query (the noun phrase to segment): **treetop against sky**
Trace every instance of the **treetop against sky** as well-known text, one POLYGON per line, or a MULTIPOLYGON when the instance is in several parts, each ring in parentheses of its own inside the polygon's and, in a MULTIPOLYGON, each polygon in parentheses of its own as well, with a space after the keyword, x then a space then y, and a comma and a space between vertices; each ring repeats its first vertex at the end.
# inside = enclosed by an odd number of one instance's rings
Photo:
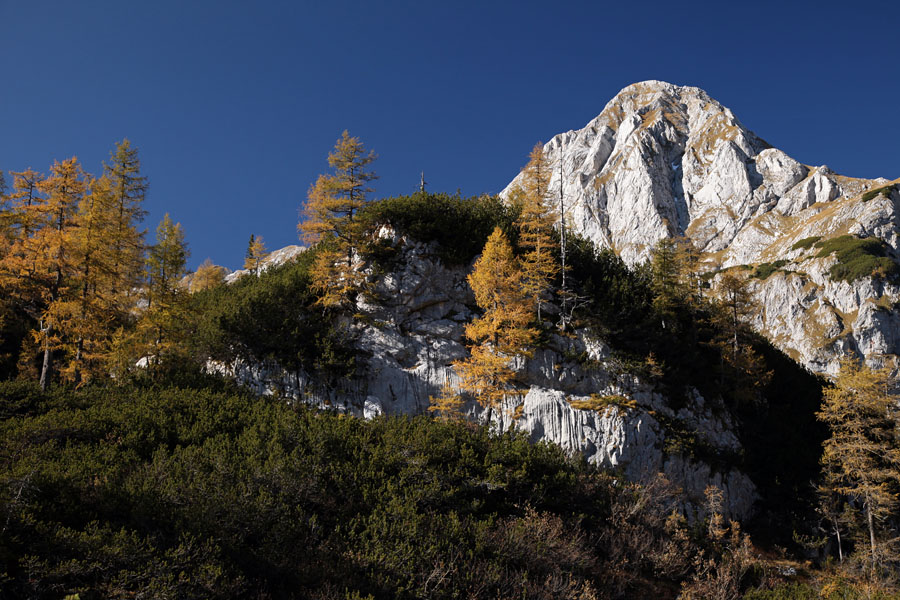
POLYGON ((804 163, 823 164, 852 177, 900 177, 900 122, 888 117, 900 89, 900 50, 879 25, 898 21, 900 7, 892 3, 815 4, 760 2, 754 4, 645 2, 639 8, 626 3, 564 2, 552 6, 535 2, 257 2, 219 1, 132 3, 101 1, 70 3, 46 1, 0 3, 0 67, 6 78, 0 98, 0 170, 48 170, 53 161, 77 155, 87 171, 98 174, 115 143, 126 137, 139 149, 149 183, 147 228, 152 230, 166 212, 185 226, 194 269, 207 257, 233 268, 240 266, 249 234, 263 235, 271 249, 298 242, 295 224, 308 188, 327 167, 326 156, 345 128, 379 154, 375 197, 414 192, 423 170, 431 190, 498 193, 518 172, 535 142, 584 125, 625 85, 649 78, 703 88, 764 139, 804 163))

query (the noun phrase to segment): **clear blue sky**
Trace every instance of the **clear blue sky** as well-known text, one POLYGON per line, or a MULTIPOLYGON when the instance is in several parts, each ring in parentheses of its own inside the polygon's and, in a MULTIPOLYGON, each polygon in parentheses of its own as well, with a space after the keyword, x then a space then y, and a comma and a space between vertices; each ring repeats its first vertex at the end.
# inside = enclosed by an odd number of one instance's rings
POLYGON ((138 147, 150 185, 145 226, 152 232, 165 211, 184 225, 192 253, 191 268, 207 257, 233 268, 241 262, 250 233, 263 236, 270 250, 296 242, 297 211, 316 175, 327 170, 326 155, 345 128, 379 154, 377 196, 413 192, 423 169, 432 191, 499 192, 518 171, 534 143, 588 123, 620 88, 638 80, 657 79, 704 88, 760 136, 806 164, 827 164, 842 175, 900 178, 900 45, 897 41, 900 6, 896 1, 612 2, 369 1, 91 0, 0 0, 0 168, 9 171, 32 167, 45 172, 53 160, 78 155, 87 170, 98 174, 114 143, 126 136, 138 147))

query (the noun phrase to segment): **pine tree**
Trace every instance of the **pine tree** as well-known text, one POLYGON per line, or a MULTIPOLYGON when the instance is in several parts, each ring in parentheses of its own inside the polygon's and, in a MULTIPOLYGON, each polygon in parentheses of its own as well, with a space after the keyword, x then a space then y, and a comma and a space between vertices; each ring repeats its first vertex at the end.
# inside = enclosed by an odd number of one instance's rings
POLYGON ((327 159, 334 172, 330 175, 320 175, 315 184, 310 187, 303 211, 304 220, 298 225, 303 241, 312 244, 323 242, 323 247, 318 254, 312 269, 312 285, 321 295, 319 301, 324 307, 350 303, 361 288, 363 278, 354 268, 354 257, 362 243, 362 231, 355 217, 367 201, 367 195, 374 190, 368 184, 378 176, 367 167, 377 158, 373 151, 367 152, 358 138, 350 136, 345 130, 327 159))
POLYGON ((538 142, 532 150, 528 164, 524 167, 520 191, 514 195, 521 206, 521 212, 517 224, 520 231, 519 246, 526 250, 521 262, 525 292, 532 298, 537 310, 538 321, 540 321, 544 294, 550 289, 553 280, 559 272, 559 267, 553 254, 553 228, 555 217, 547 203, 549 195, 550 168, 544 156, 542 143, 538 142))
POLYGON ((267 256, 266 248, 262 237, 251 234, 244 262, 244 269, 250 270, 253 275, 258 275, 261 261, 267 256))
MULTIPOLYGON (((887 369, 872 370, 860 365, 853 359, 844 359, 833 387, 825 389, 822 409, 816 416, 829 427, 830 436, 824 443, 822 460, 823 470, 823 488, 826 493, 839 495, 846 499, 850 508, 859 510, 864 521, 863 529, 867 533, 872 572, 885 558, 878 545, 877 526, 896 514, 900 489, 900 445, 898 441, 898 408, 887 369)), ((831 513, 837 513, 834 507, 825 507, 831 513)), ((892 531, 890 537, 895 537, 898 532, 892 531)), ((835 528, 840 526, 835 519, 835 528)))
POLYGON ((505 399, 516 392, 513 384, 514 374, 510 366, 511 360, 518 356, 528 356, 537 332, 531 326, 533 302, 525 292, 521 269, 502 230, 498 226, 490 236, 468 279, 479 307, 485 312, 466 327, 466 336, 474 343, 469 357, 453 364, 459 375, 461 389, 472 394, 484 408, 494 409, 505 399))

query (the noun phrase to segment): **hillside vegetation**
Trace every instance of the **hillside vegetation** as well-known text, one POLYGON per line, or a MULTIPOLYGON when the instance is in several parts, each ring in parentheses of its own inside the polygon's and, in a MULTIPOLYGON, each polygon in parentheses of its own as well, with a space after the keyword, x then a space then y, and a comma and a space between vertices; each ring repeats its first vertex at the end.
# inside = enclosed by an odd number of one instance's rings
MULTIPOLYGON (((798 366, 747 326, 755 307, 747 286, 784 266, 776 263, 704 274, 690 239, 664 239, 655 246, 648 262, 635 266, 556 225, 541 145, 534 148, 522 184, 507 199, 427 193, 376 200, 368 198, 374 155, 345 132, 328 159, 335 171, 311 185, 301 232, 313 245, 294 260, 265 270, 261 238, 251 235, 247 258, 250 274, 224 286, 222 270, 207 262, 188 288, 182 284, 188 252, 182 229, 166 215, 148 248, 137 233, 146 183, 134 150, 123 141, 102 178, 91 178, 73 159, 56 165, 47 179, 31 170, 16 174, 12 193, 3 195, 0 234, 0 596, 15 598, 714 598, 888 598, 897 591, 900 472, 896 408, 888 375, 848 361, 835 383, 826 383, 798 366), (733 467, 749 474, 760 494, 756 519, 743 525, 724 520, 722 491, 710 485, 704 508, 688 523, 681 491, 661 476, 637 484, 551 445, 462 420, 465 401, 490 409, 523 395, 514 369, 555 336, 574 339, 587 332, 610 347, 610 366, 658 391, 676 415, 699 390, 709 410, 732 425, 741 447, 721 453, 676 419, 655 415, 667 432, 664 451, 710 465, 710 478, 733 467), (465 356, 452 363, 460 385, 447 383, 435 403, 437 414, 358 420, 280 393, 260 398, 212 374, 212 366, 241 360, 283 370, 336 398, 371 375, 353 343, 361 327, 378 327, 359 301, 377 302, 373 282, 404 266, 406 245, 421 244, 444 265, 466 273, 473 300, 466 301, 465 356), (100 241, 114 229, 123 233, 106 248, 100 241)), ((803 239, 794 246, 837 260, 835 279, 897 275, 884 248, 871 239, 803 239)), ((578 409, 628 411, 635 404, 625 396, 593 394, 578 409)), ((590 369, 588 352, 565 358, 590 369)))

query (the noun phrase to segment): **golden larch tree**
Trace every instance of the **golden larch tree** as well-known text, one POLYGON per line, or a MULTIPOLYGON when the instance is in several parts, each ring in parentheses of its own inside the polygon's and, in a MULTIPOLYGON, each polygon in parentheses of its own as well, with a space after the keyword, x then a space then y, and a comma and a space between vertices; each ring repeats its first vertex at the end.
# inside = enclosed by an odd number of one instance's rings
POLYGON ((57 321, 60 304, 66 302, 71 277, 75 267, 74 237, 77 225, 77 212, 88 186, 87 178, 76 157, 54 163, 47 178, 38 183, 37 187, 43 196, 42 201, 31 205, 29 219, 34 230, 30 236, 22 240, 22 255, 31 270, 25 275, 39 286, 44 310, 39 322, 39 329, 35 333, 35 340, 43 351, 40 380, 41 389, 46 390, 50 383, 53 367, 54 352, 61 348, 63 340, 57 321))
POLYGON ((101 375, 105 341, 111 333, 111 321, 114 313, 112 300, 108 293, 110 288, 109 281, 113 274, 110 239, 112 235, 112 206, 107 180, 92 181, 88 191, 81 199, 76 217, 76 226, 72 235, 72 256, 71 293, 52 308, 53 317, 69 348, 67 360, 60 373, 63 377, 77 384, 81 383, 85 375, 89 378, 101 375))
POLYGON ((521 268, 503 231, 498 226, 490 236, 468 279, 478 306, 485 312, 466 326, 466 337, 474 343, 469 357, 453 364, 460 377, 460 389, 473 395, 482 406, 489 409, 497 408, 503 400, 516 392, 514 385, 514 373, 510 365, 516 356, 529 356, 537 332, 532 326, 534 307, 532 298, 526 293, 521 268))
POLYGON ((352 137, 345 130, 327 159, 334 173, 321 175, 308 191, 307 200, 302 210, 303 219, 298 226, 303 241, 310 244, 323 243, 311 271, 313 288, 321 294, 319 302, 326 307, 350 303, 362 286, 362 276, 354 267, 354 258, 363 241, 363 233, 356 217, 360 209, 366 204, 368 195, 374 190, 368 184, 378 176, 368 166, 377 158, 373 151, 367 152, 358 138, 352 137))
POLYGON ((185 266, 189 254, 181 225, 172 221, 167 212, 156 230, 156 244, 151 247, 147 259, 147 267, 146 310, 138 324, 138 334, 144 345, 143 353, 150 361, 153 366, 158 366, 166 360, 173 358, 181 348, 181 340, 179 334, 185 321, 186 306, 184 301, 186 292, 181 285, 181 280, 186 273, 185 266))
MULTIPOLYGON (((826 388, 822 408, 816 416, 829 427, 830 436, 824 443, 822 459, 824 490, 846 498, 850 507, 858 507, 862 515, 863 529, 867 534, 872 571, 887 558, 882 551, 886 545, 879 546, 876 530, 893 516, 898 506, 898 493, 900 489, 900 445, 898 441, 898 411, 897 398, 887 369, 874 370, 858 364, 855 359, 846 358, 842 361, 840 372, 832 387, 826 388)), ((887 539, 896 537, 897 531, 892 531, 887 539)))
POLYGON ((225 279, 225 270, 223 267, 213 264, 210 258, 206 258, 197 269, 190 282, 189 291, 194 293, 215 288, 223 284, 225 279))
POLYGON ((251 234, 244 262, 244 269, 250 270, 253 275, 258 275, 261 263, 268 254, 262 237, 251 234))
POLYGON ((104 171, 101 178, 104 182, 103 188, 108 194, 108 208, 110 212, 108 242, 112 272, 110 280, 112 287, 110 291, 116 302, 119 320, 127 319, 136 299, 135 294, 143 280, 146 248, 144 242, 145 231, 139 227, 146 214, 143 205, 148 187, 147 178, 141 174, 141 165, 137 149, 133 147, 128 139, 123 139, 110 154, 110 163, 104 165, 104 171))
POLYGON ((64 341, 58 323, 61 305, 67 301, 67 296, 72 291, 69 286, 75 267, 75 233, 77 229, 77 212, 88 187, 87 177, 75 157, 52 165, 49 176, 38 184, 39 191, 45 196, 42 203, 33 206, 38 206, 34 233, 24 241, 27 255, 32 256, 38 266, 33 274, 41 280, 41 287, 45 308, 35 338, 42 348, 43 356, 40 378, 40 387, 45 390, 49 385, 53 367, 53 356, 55 351, 61 348, 64 341))
POLYGON ((519 231, 519 246, 526 251, 520 262, 523 274, 523 284, 525 291, 533 299, 540 322, 544 294, 550 289, 554 279, 559 272, 559 266, 553 252, 554 245, 553 234, 555 215, 548 205, 550 174, 550 167, 545 158, 542 145, 539 141, 531 151, 528 164, 522 169, 521 191, 515 196, 522 209, 517 224, 519 231))

